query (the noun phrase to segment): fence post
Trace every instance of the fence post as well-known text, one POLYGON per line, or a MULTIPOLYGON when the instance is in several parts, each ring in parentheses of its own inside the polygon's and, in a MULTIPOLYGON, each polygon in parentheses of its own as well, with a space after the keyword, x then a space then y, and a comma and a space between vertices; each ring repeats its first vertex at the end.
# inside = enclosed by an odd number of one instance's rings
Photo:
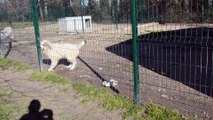
POLYGON ((145 22, 144 17, 145 17, 144 12, 144 7, 145 3, 144 2, 146 1, 142 0, 141 1, 140 3, 141 7, 141 12, 140 10, 141 14, 141 22, 144 23, 145 22))
POLYGON ((84 29, 84 24, 83 15, 82 4, 82 0, 80 0, 80 12, 81 16, 82 28, 83 35, 85 30, 84 29))
POLYGON ((139 64, 139 60, 138 55, 139 57, 138 48, 137 33, 137 22, 136 7, 136 0, 131 0, 131 11, 132 15, 131 13, 132 17, 131 15, 132 27, 132 39, 133 51, 132 49, 133 53, 133 64, 134 80, 134 103, 137 104, 139 103, 139 70, 138 66, 139 64))
POLYGON ((116 25, 116 29, 118 29, 118 1, 117 0, 113 0, 114 6, 114 18, 116 25))
POLYGON ((32 6, 32 14, 34 29, 36 42, 37 52, 39 67, 40 71, 42 71, 43 70, 42 63, 41 49, 40 46, 40 35, 39 31, 38 16, 38 12, 36 6, 35 0, 31 0, 32 4, 31 2, 32 6))

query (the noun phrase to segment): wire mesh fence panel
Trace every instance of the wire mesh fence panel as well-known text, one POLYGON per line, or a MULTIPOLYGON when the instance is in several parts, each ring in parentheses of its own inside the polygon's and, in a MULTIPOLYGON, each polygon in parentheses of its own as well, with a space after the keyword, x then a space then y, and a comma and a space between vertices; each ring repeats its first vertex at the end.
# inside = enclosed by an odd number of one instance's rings
POLYGON ((1 36, 0 41, 1 41, 0 45, 2 50, 2 57, 3 57, 16 60, 22 62, 26 63, 35 69, 38 69, 37 56, 33 50, 34 49, 36 49, 34 38, 35 38, 34 32, 31 15, 31 4, 29 1, 21 0, 12 1, 10 0, 2 0, 4 1, 0 1, 0 28, 1 36), (31 46, 27 45, 31 44, 31 46))
POLYGON ((181 1, 181 0, 174 1, 164 0, 159 1, 141 0, 142 6, 138 14, 143 13, 143 19, 138 18, 142 21, 138 24, 139 32, 138 41, 139 39, 140 61, 140 87, 141 103, 152 102, 158 103, 173 108, 179 109, 183 114, 197 117, 200 119, 212 119, 213 102, 212 95, 212 43, 212 11, 212 1, 190 0, 181 1))
MULTIPOLYGON (((195 116, 201 119, 212 119, 213 102, 212 95, 213 90, 212 81, 212 21, 212 1, 206 0, 137 0, 137 18, 139 57, 140 89, 140 103, 147 103, 152 102, 164 105, 171 108, 179 109, 185 115, 195 116)), ((44 70, 53 70, 60 74, 68 77, 74 81, 85 81, 96 85, 101 86, 104 81, 114 80, 118 81, 118 85, 110 88, 115 92, 125 95, 133 100, 134 89, 133 86, 133 52, 131 14, 131 0, 124 0, 69 0, 65 1, 44 1, 37 3, 39 18, 41 41, 47 40, 42 43, 44 52, 42 61, 44 66, 44 70)))
MULTIPOLYGON (((104 81, 108 82, 113 80, 118 81, 118 85, 113 87, 113 86, 108 88, 115 92, 123 94, 133 100, 133 80, 132 78, 133 74, 132 69, 131 44, 119 44, 131 39, 131 29, 130 12, 127 16, 125 13, 126 7, 130 10, 129 6, 129 2, 123 2, 102 0, 98 2, 94 0, 90 0, 88 1, 84 0, 80 1, 76 0, 66 1, 67 2, 60 1, 53 3, 47 1, 43 4, 47 7, 38 6, 39 14, 39 24, 47 23, 49 24, 40 27, 40 31, 41 41, 46 40, 54 44, 52 49, 58 49, 53 52, 53 58, 50 57, 49 53, 43 55, 43 65, 45 71, 49 69, 53 64, 54 59, 54 55, 59 54, 60 60, 57 57, 58 64, 53 70, 62 75, 66 76, 71 79, 75 81, 85 81, 96 85, 101 86, 104 81), (76 60, 76 68, 72 70, 68 69, 75 64, 75 60, 70 60, 69 57, 72 57, 75 53, 79 54, 76 60), (73 50, 73 46, 77 46, 81 44, 86 39, 86 44, 78 50, 73 50), (122 4, 122 16, 120 15, 119 8, 122 4), (66 49, 66 54, 59 52, 58 54, 57 50, 62 51, 66 49), (129 57, 131 59, 127 59, 123 57, 120 57, 120 55, 129 57), (43 11, 47 11, 47 13, 40 12, 40 8, 42 12, 43 11)), ((101 87, 107 86, 107 85, 101 87)))
MULTIPOLYGON (((211 64, 212 60, 211 35, 212 12, 211 14, 212 4, 208 1, 172 1, 164 0, 158 1, 138 0, 137 4, 139 49, 140 53, 139 57, 140 65, 140 94, 142 103, 153 102, 165 105, 172 108, 180 109, 184 114, 191 115, 196 115, 202 118, 211 118, 212 102, 212 81, 211 64)), ((43 16, 43 19, 50 25, 41 26, 41 38, 56 43, 79 43, 84 40, 87 40, 87 44, 80 50, 80 54, 77 60, 77 67, 71 72, 63 66, 70 65, 69 61, 64 60, 59 61, 59 65, 54 69, 61 74, 76 80, 88 81, 97 85, 101 85, 103 81, 114 79, 120 83, 116 87, 116 92, 124 94, 133 99, 132 60, 133 62, 131 35, 131 23, 130 1, 108 1, 100 0, 99 2, 91 0, 89 1, 73 1, 62 4, 62 3, 52 4, 54 3, 47 3, 47 17, 43 16), (61 7, 56 11, 55 9, 61 7)), ((52 60, 44 56, 43 60, 46 68, 51 64, 52 60)), ((59 49, 64 49, 62 45, 59 49)), ((39 16, 42 17, 42 11, 39 16)))

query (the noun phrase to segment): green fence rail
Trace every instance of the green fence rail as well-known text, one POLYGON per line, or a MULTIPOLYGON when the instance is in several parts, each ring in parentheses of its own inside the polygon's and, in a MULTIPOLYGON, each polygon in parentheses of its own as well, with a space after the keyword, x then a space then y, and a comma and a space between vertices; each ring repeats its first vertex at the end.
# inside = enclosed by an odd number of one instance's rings
POLYGON ((41 47, 40 44, 40 34, 39 29, 38 16, 36 4, 35 0, 32 0, 32 10, 33 22, 35 34, 36 44, 37 49, 38 61, 40 71, 42 71, 43 70, 42 63, 41 47))
POLYGON ((134 0, 132 0, 131 7, 132 25, 132 39, 133 51, 132 49, 133 53, 132 52, 133 56, 133 64, 134 80, 134 100, 135 104, 138 104, 139 102, 139 67, 138 69, 139 61, 138 46, 137 35, 138 37, 137 28, 137 18, 136 11, 137 13, 136 8, 136 1, 134 0))

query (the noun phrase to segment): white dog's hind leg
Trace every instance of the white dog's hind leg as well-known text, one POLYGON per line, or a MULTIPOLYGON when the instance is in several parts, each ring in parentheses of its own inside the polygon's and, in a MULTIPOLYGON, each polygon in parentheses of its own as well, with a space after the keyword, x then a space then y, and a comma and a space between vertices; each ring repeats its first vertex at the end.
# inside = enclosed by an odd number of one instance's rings
POLYGON ((72 70, 76 67, 77 61, 72 59, 67 59, 71 64, 68 66, 66 67, 70 70, 72 70))
POLYGON ((49 71, 53 70, 57 65, 58 64, 57 61, 51 61, 51 64, 49 69, 47 70, 49 71))
POLYGON ((72 70, 77 66, 75 65, 78 63, 75 62, 71 62, 73 63, 68 66, 65 67, 69 69, 72 70))
POLYGON ((65 67, 68 68, 68 69, 72 67, 72 64, 70 63, 71 64, 65 67))
POLYGON ((76 67, 77 62, 75 61, 71 63, 73 64, 72 65, 69 69, 72 70, 76 67))

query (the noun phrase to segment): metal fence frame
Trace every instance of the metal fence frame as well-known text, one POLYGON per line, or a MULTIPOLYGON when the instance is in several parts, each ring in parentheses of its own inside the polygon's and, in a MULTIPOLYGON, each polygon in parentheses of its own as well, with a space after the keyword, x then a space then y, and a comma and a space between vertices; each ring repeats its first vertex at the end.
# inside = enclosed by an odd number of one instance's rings
MULTIPOLYGON (((134 0, 131 0, 131 25, 132 32, 131 36, 132 44, 133 75, 134 83, 134 103, 137 104, 142 103, 141 96, 143 96, 144 95, 139 93, 143 90, 140 90, 140 84, 147 84, 143 82, 145 81, 140 81, 141 78, 144 79, 141 74, 139 74, 140 70, 139 66, 141 61, 142 61, 140 57, 141 50, 140 49, 139 44, 146 44, 149 46, 147 51, 145 52, 149 53, 149 55, 148 62, 154 62, 152 63, 158 66, 157 60, 158 61, 159 56, 152 58, 155 60, 151 61, 150 59, 152 54, 153 55, 154 53, 154 49, 161 48, 161 46, 163 50, 163 47, 159 44, 163 44, 170 49, 172 49, 171 45, 175 47, 175 56, 179 49, 177 48, 180 44, 184 46, 187 40, 182 43, 180 42, 177 43, 171 40, 175 39, 179 39, 182 38, 182 32, 175 32, 171 31, 171 30, 164 33, 160 32, 155 32, 148 35, 143 36, 139 36, 138 31, 141 28, 138 28, 138 22, 143 23, 151 22, 156 19, 162 19, 158 21, 163 24, 166 22, 173 22, 169 20, 162 14, 164 12, 168 12, 166 6, 165 11, 161 10, 161 12, 162 16, 159 17, 158 13, 159 9, 165 6, 162 3, 160 7, 159 6, 154 6, 157 8, 151 8, 151 11, 146 12, 143 8, 144 6, 153 4, 148 1, 144 0, 140 0, 141 4, 137 5, 138 1, 134 0), (141 11, 137 11, 137 7, 141 7, 141 11), (156 40, 158 36, 162 40, 156 40), (154 46, 153 43, 157 43, 159 45, 154 46), (175 36, 171 37, 173 33, 174 35, 175 36), (140 12, 140 15, 137 14, 140 12), (137 19, 140 17, 140 20, 137 19), (161 37, 164 36, 166 37, 161 37), (152 46, 154 47, 149 47, 152 46)), ((36 38, 37 51, 38 57, 38 61, 40 69, 41 72, 42 70, 42 60, 40 46, 40 36, 39 31, 38 16, 37 9, 35 4, 35 0, 32 0, 32 8, 34 27, 36 38)), ((201 39, 200 43, 196 44, 188 42, 187 45, 191 45, 202 46, 203 45, 207 47, 207 51, 209 50, 208 45, 210 45, 209 41, 208 40, 203 42, 201 39)), ((119 16, 117 15, 118 10, 114 8, 114 21, 116 25, 116 29, 118 29, 119 16)), ((83 21, 82 0, 80 0, 80 13, 83 21)), ((208 18, 209 8, 203 8, 202 12, 203 11, 204 11, 208 12, 203 16, 208 18)), ((181 51, 187 51, 188 49, 186 45, 183 49, 181 47, 180 50, 180 54, 182 54, 181 51)), ((118 3, 114 0, 113 0, 114 4, 114 7, 116 8, 118 7, 118 3)), ((203 18, 197 18, 199 22, 206 21, 203 19, 207 19, 202 17, 203 18)), ((212 92, 211 94, 212 86, 212 82, 210 86, 209 84, 210 90, 210 97, 212 97, 212 92)), ((166 49, 166 56, 167 58, 169 53, 170 55, 172 51, 167 51, 166 49)), ((183 39, 187 39, 187 37, 193 37, 191 36, 187 36, 187 32, 184 37, 186 37, 183 39)), ((172 60, 168 58, 168 60, 166 57, 167 62, 172 62, 172 60)), ((174 64, 178 64, 176 59, 174 64)), ((156 53, 159 54, 163 55, 165 53, 160 53, 156 53)), ((165 59, 161 57, 162 62, 165 59)), ((199 6, 197 6, 197 11, 200 11, 198 10, 199 6)), ((84 26, 82 21, 82 28, 84 26)), ((210 35, 207 35, 207 40, 209 36, 210 35)), ((192 5, 191 5, 191 7, 196 7, 192 5)), ((186 54, 184 58, 185 60, 186 58, 186 54)), ((204 4, 202 1, 200 2, 204 4)), ((83 28, 83 32, 84 34, 84 30, 83 28)), ((190 50, 193 48, 189 48, 190 50)), ((203 36, 200 37, 204 38, 203 36)), ((209 7, 209 5, 206 6, 209 7)), ((160 51, 163 52, 165 51, 160 51)), ((190 73, 191 75, 191 70, 190 73)), ((158 86, 161 87, 163 86, 158 86)), ((209 34, 209 30, 208 33, 209 34)))

